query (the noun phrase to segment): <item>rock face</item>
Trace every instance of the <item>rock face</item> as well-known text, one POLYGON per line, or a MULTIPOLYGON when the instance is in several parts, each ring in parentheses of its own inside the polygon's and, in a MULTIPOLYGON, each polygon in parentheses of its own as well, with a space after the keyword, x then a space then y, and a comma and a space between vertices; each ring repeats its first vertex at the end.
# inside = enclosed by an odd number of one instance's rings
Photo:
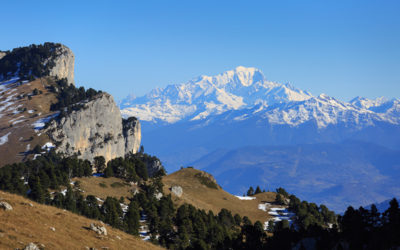
POLYGON ((141 137, 141 130, 139 121, 132 119, 123 122, 119 109, 116 105, 111 95, 104 93, 100 93, 95 99, 82 104, 83 107, 59 119, 56 119, 51 122, 47 130, 47 134, 57 145, 57 151, 70 155, 77 154, 79 158, 86 159, 92 162, 95 156, 104 156, 105 160, 108 161, 117 157, 123 157, 129 153, 136 153, 139 148, 141 137))
POLYGON ((149 159, 143 159, 143 160, 145 163, 147 168, 148 174, 151 178, 153 176, 161 170, 165 169, 164 168, 162 165, 162 164, 159 159, 153 159, 147 160, 149 159))
POLYGON ((178 197, 181 197, 183 193, 183 190, 181 186, 172 186, 171 188, 171 192, 178 197))
POLYGON ((131 152, 137 152, 140 146, 141 138, 141 127, 139 122, 135 117, 131 117, 123 121, 123 135, 125 139, 125 148, 128 149, 135 149, 131 152))
POLYGON ((13 210, 12 206, 8 203, 4 201, 0 201, 0 208, 4 209, 5 211, 9 211, 13 210))
POLYGON ((5 52, 1 52, 0 50, 0 60, 7 54, 5 52))
POLYGON ((107 236, 107 229, 103 226, 105 225, 94 224, 96 223, 91 223, 90 228, 92 230, 98 234, 101 235, 107 236))
POLYGON ((66 78, 69 84, 74 84, 74 61, 75 57, 72 51, 67 47, 63 45, 60 45, 62 46, 56 48, 56 54, 55 58, 53 58, 55 65, 54 67, 50 69, 50 71, 49 75, 52 76, 59 78, 59 79, 66 78))

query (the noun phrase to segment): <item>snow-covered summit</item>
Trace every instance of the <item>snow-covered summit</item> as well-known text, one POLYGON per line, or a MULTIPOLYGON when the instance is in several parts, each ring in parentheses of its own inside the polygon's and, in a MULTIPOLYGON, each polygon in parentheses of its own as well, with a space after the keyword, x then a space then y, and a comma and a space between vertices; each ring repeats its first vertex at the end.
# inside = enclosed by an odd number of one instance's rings
POLYGON ((268 81, 260 70, 253 68, 249 68, 241 66, 231 70, 215 76, 209 76, 203 75, 191 80, 186 83, 170 85, 164 88, 158 88, 153 90, 144 96, 134 99, 128 97, 121 102, 122 115, 127 116, 135 116, 144 121, 173 123, 182 120, 195 120, 204 119, 212 115, 217 115, 229 110, 236 110, 251 107, 259 103, 269 106, 279 103, 285 103, 291 101, 300 101, 307 100, 313 96, 309 93, 295 88, 289 84, 280 84, 268 81))
POLYGON ((361 97, 357 97, 349 102, 344 102, 324 94, 314 96, 308 92, 300 90, 289 84, 281 84, 268 81, 259 69, 240 66, 215 76, 200 76, 182 84, 170 85, 164 88, 158 88, 153 90, 145 96, 137 98, 128 97, 122 101, 121 107, 123 116, 135 116, 142 120, 153 123, 170 124, 182 121, 200 121, 207 126, 211 122, 231 121, 236 122, 247 120, 251 118, 265 124, 297 126, 307 123, 314 123, 319 129, 334 125, 341 124, 345 127, 359 129, 369 126, 373 126, 380 122, 387 122, 391 124, 400 124, 400 99, 387 100, 383 97, 374 100, 361 97))

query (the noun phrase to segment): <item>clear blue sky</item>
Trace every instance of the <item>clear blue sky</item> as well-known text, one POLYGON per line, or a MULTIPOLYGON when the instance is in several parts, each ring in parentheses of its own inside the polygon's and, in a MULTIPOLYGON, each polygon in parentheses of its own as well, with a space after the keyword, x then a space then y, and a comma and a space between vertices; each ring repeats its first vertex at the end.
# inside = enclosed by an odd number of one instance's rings
POLYGON ((131 93, 140 96, 157 86, 162 87, 172 83, 180 83, 202 74, 213 75, 233 68, 239 65, 256 67, 262 70, 269 80, 283 83, 288 82, 299 88, 308 90, 316 95, 324 93, 343 100, 348 100, 357 95, 373 98, 379 96, 400 97, 400 0, 362 0, 358 1, 344 0, 309 1, 305 0, 259 1, 215 1, 148 1, 16 1, 2 1, 0 19, 0 50, 6 50, 21 46, 49 41, 63 43, 74 51, 76 58, 76 68, 75 72, 77 85, 105 90, 120 99, 131 93))

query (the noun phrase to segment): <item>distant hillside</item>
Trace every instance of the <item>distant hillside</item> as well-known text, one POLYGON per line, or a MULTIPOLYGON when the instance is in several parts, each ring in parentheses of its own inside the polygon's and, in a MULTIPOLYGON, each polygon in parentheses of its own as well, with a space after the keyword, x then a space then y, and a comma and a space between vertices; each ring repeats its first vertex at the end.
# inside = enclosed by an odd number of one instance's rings
POLYGON ((130 235, 106 225, 107 232, 107 236, 100 236, 93 231, 89 230, 91 223, 99 223, 99 221, 92 220, 55 207, 43 205, 18 196, 0 191, 0 195, 1 201, 7 201, 14 209, 10 211, 5 211, 0 208, 0 249, 22 249, 31 242, 46 249, 85 249, 85 247, 92 248, 101 249, 105 248, 110 249, 162 249, 150 243, 143 241, 138 237, 130 235))
POLYGON ((372 144, 353 141, 347 141, 340 144, 308 144, 293 146, 262 146, 244 147, 233 150, 218 150, 191 164, 198 168, 213 174, 224 189, 233 194, 242 194, 251 185, 257 184, 268 189, 272 189, 282 186, 290 192, 306 200, 324 204, 338 212, 343 211, 350 205, 357 207, 367 205, 377 201, 400 195, 399 191, 400 185, 398 181, 400 177, 400 151, 390 149, 372 144))
POLYGON ((268 221, 272 217, 265 211, 259 209, 258 205, 264 202, 274 203, 276 194, 272 192, 260 194, 256 195, 254 200, 241 200, 233 195, 223 190, 218 184, 213 182, 213 177, 205 172, 191 168, 183 168, 183 169, 163 177, 164 191, 167 194, 171 193, 171 187, 176 186, 180 186, 183 191, 181 198, 174 195, 171 196, 175 204, 180 205, 187 203, 206 211, 210 210, 217 214, 223 208, 230 210, 233 214, 237 214, 249 217, 254 222, 258 220, 262 222, 268 221))

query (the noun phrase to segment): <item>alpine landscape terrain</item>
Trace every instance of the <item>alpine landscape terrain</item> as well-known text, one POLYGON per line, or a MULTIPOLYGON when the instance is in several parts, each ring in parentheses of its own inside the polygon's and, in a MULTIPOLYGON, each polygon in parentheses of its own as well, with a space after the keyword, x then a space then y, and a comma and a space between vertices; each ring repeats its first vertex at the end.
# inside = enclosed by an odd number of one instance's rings
POLYGON ((75 55, 69 47, 59 43, 46 42, 0 52, 0 249, 205 249, 396 249, 400 247, 400 208, 396 198, 400 191, 400 100, 380 98, 374 100, 360 97, 344 102, 323 94, 316 96, 291 86, 268 81, 261 71, 255 68, 240 66, 215 76, 200 76, 188 82, 155 89, 141 97, 129 96, 118 103, 110 93, 81 86, 75 83, 75 55))
POLYGON ((344 102, 323 94, 315 96, 306 91, 299 90, 289 84, 281 84, 268 81, 260 70, 241 66, 215 76, 200 76, 186 83, 170 85, 164 88, 155 89, 144 96, 135 98, 131 94, 120 103, 121 112, 124 117, 136 116, 142 123, 143 144, 148 151, 158 156, 170 172, 182 166, 193 166, 212 174, 227 191, 239 195, 243 194, 253 182, 271 189, 282 186, 307 200, 325 204, 337 211, 344 211, 348 205, 364 205, 400 196, 399 172, 400 168, 400 100, 380 98, 373 100, 357 97, 348 102, 344 102))

